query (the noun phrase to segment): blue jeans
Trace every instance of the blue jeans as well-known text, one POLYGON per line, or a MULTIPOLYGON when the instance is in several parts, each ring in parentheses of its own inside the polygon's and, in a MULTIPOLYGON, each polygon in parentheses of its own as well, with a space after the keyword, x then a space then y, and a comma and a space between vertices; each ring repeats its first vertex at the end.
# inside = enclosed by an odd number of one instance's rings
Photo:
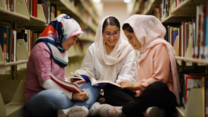
POLYGON ((84 101, 79 101, 71 100, 63 93, 65 92, 56 89, 52 89, 44 90, 34 95, 30 98, 25 106, 25 108, 30 115, 34 117, 57 117, 57 111, 60 109, 64 109, 75 106, 84 106, 87 108, 89 108, 97 99, 99 95, 100 91, 100 89, 95 87, 92 87, 90 83, 90 82, 87 83, 79 85, 80 88, 85 89, 88 94, 89 94, 89 98, 88 99, 84 101))

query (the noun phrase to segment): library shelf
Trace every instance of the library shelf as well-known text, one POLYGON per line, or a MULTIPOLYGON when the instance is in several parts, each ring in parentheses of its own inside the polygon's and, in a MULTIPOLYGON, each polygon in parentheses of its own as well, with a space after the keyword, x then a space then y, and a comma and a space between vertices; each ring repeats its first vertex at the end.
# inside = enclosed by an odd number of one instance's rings
POLYGON ((175 56, 176 60, 180 60, 188 62, 197 63, 204 64, 208 64, 208 60, 201 59, 191 58, 182 57, 176 56, 176 58, 175 56))

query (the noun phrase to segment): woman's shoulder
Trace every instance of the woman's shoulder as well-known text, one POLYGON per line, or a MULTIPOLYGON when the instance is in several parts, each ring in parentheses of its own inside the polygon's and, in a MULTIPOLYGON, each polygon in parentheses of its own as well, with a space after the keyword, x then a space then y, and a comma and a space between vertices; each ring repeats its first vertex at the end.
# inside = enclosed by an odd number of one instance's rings
POLYGON ((95 44, 96 43, 92 43, 88 48, 88 51, 92 52, 90 53, 95 52, 96 49, 95 44))
POLYGON ((48 49, 47 45, 43 42, 41 42, 37 43, 34 47, 34 48, 38 47, 39 48, 44 48, 48 49))
POLYGON ((161 50, 166 49, 167 51, 167 48, 165 44, 161 43, 157 44, 150 49, 153 50, 161 50))
POLYGON ((50 53, 50 51, 47 45, 43 42, 40 42, 36 44, 33 48, 32 53, 36 53, 40 51, 40 49, 48 53, 50 53))

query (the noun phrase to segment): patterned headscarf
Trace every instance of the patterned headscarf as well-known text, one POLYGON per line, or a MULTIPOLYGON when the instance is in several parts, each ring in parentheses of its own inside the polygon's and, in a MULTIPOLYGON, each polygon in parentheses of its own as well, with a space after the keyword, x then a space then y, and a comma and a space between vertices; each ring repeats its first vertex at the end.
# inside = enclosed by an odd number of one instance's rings
POLYGON ((44 42, 48 47, 49 48, 51 53, 51 57, 54 61, 57 64, 61 67, 66 67, 68 63, 68 53, 63 49, 62 44, 65 40, 69 39, 69 38, 78 34, 80 34, 79 38, 80 37, 81 37, 83 33, 80 26, 74 19, 69 17, 69 16, 65 14, 62 14, 58 16, 52 21, 50 23, 44 30, 41 34, 36 42, 36 44, 40 42, 44 42))

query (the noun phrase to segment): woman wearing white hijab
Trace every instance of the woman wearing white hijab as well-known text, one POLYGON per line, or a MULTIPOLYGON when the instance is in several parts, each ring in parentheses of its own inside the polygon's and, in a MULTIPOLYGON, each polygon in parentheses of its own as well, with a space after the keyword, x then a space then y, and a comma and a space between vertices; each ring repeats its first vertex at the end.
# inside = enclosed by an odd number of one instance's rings
MULTIPOLYGON (((133 49, 128 43, 125 39, 124 41, 125 36, 123 35, 122 37, 122 30, 120 30, 120 24, 118 20, 113 16, 108 16, 103 19, 98 26, 95 38, 95 42, 89 47, 81 66, 81 69, 75 71, 76 74, 85 74, 90 76, 98 81, 104 80, 108 80, 114 82, 120 82, 126 80, 133 82, 137 81, 136 80, 136 69, 135 54, 133 49)), ((94 93, 88 95, 95 97, 94 103, 98 97, 100 93, 100 89, 96 92, 92 92, 94 93)), ((108 104, 108 95, 111 95, 104 89, 106 101, 108 104)), ((85 81, 79 81, 76 83, 80 84, 81 83, 85 83, 85 81)))
POLYGON ((175 57, 175 53, 172 46, 168 42, 164 40, 164 38, 166 31, 165 27, 161 23, 156 17, 149 15, 133 15, 124 22, 123 29, 125 34, 128 39, 129 43, 131 44, 134 49, 138 50, 137 63, 138 61, 137 82, 133 82, 125 81, 119 83, 122 89, 131 90, 136 90, 136 95, 131 95, 134 99, 122 107, 113 107, 109 105, 103 105, 99 107, 98 112, 101 116, 120 117, 130 117, 135 116, 140 117, 144 117, 143 112, 147 112, 147 117, 171 117, 175 110, 175 107, 180 103, 179 98, 180 87, 176 65, 175 57), (163 110, 159 108, 165 108, 163 110))

